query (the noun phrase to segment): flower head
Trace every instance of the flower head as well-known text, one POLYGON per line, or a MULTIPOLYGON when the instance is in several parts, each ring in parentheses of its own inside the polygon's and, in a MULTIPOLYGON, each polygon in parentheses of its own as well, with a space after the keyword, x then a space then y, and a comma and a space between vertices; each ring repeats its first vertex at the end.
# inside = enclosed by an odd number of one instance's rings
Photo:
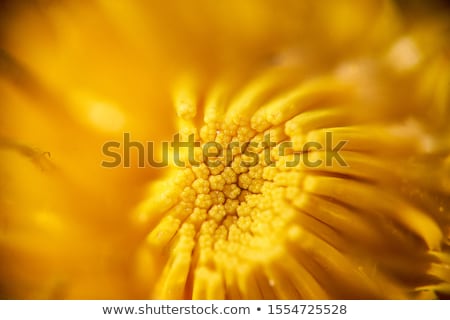
POLYGON ((204 98, 191 91, 181 95, 192 99, 175 100, 181 132, 194 135, 201 142, 197 150, 214 140, 216 146, 244 143, 245 149, 226 148, 226 154, 213 161, 201 152, 195 152, 197 163, 188 163, 186 168, 173 169, 173 174, 150 191, 149 198, 137 209, 137 219, 150 228, 143 250, 152 256, 159 269, 159 276, 152 297, 178 299, 299 298, 314 299, 337 298, 405 298, 417 296, 424 291, 442 287, 446 280, 442 273, 447 267, 440 249, 447 236, 439 221, 445 218, 442 207, 446 202, 443 188, 447 178, 441 178, 426 186, 429 173, 444 170, 446 158, 434 154, 444 146, 435 141, 418 122, 408 116, 400 121, 393 121, 385 106, 374 106, 370 117, 366 113, 371 103, 366 94, 358 92, 359 83, 342 76, 340 70, 308 79, 300 79, 283 69, 275 67, 258 76, 236 92, 223 87, 213 87, 204 98), (326 144, 329 137, 342 142, 342 164, 330 157, 334 149, 326 144), (411 191, 419 187, 422 197, 436 196, 433 209, 421 199, 411 198, 411 191), (250 147, 254 149, 255 162, 250 165, 244 161, 250 147), (276 141, 272 146, 264 145, 264 136, 269 136, 276 141), (419 170, 434 157, 436 167, 419 170), (417 265, 430 264, 435 267, 426 271, 417 265), (424 286, 425 279, 435 276, 435 280, 424 286), (281 146, 287 141, 289 148, 280 153, 281 146), (315 142, 314 148, 306 148, 308 142, 315 142))
POLYGON ((0 228, 0 265, 0 296, 27 298, 117 298, 230 299, 425 298, 448 297, 450 290, 450 201, 450 142, 448 13, 439 0, 425 6, 417 2, 378 0, 357 1, 341 0, 325 4, 315 1, 280 1, 174 2, 167 4, 97 0, 92 2, 39 0, 22 3, 4 2, 0 24, 0 93, 2 97, 0 136, 1 167, 0 228), (169 168, 101 168, 103 143, 120 138, 123 132, 132 132, 134 139, 159 143, 178 133, 179 143, 195 142, 193 149, 174 148, 169 168))

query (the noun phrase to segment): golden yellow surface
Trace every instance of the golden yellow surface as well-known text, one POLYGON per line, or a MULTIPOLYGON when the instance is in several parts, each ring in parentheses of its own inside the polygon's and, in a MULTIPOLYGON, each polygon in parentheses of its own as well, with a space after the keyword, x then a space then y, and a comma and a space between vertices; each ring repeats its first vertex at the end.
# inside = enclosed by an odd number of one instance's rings
MULTIPOLYGON (((335 1, 290 0, 274 1, 110 1, 62 1, 3 1, 0 5, 0 298, 41 299, 394 299, 445 298, 450 296, 450 117, 449 91, 450 69, 449 7, 442 1, 339 0, 335 1), (278 141, 292 141, 291 155, 277 156, 277 145, 272 154, 274 167, 261 163, 249 168, 238 165, 245 155, 233 152, 231 160, 218 167, 209 167, 197 153, 201 166, 180 168, 171 163, 168 168, 101 167, 103 143, 122 139, 124 131, 130 133, 133 140, 160 143, 179 131, 184 138, 193 133, 200 143, 261 142, 268 132, 278 141), (302 164, 285 166, 307 141, 326 142, 328 131, 335 141, 347 141, 341 152, 348 166, 333 165, 313 167, 302 164)), ((326 151, 308 150, 311 161, 327 159, 326 151)))

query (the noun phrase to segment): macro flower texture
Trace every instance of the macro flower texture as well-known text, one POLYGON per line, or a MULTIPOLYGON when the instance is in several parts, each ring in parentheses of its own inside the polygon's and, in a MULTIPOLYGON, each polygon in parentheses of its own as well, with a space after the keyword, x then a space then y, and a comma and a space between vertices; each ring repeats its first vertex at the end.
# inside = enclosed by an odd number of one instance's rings
POLYGON ((0 1, 0 299, 446 299, 450 297, 450 19, 447 1, 335 0, 209 1, 18 0, 0 1), (104 147, 115 140, 118 163, 111 167, 111 150, 104 147), (174 148, 174 136, 182 143, 195 141, 194 148, 174 148), (166 165, 151 165, 167 151, 170 157, 166 165), (130 151, 128 165, 123 161, 125 152, 130 151))

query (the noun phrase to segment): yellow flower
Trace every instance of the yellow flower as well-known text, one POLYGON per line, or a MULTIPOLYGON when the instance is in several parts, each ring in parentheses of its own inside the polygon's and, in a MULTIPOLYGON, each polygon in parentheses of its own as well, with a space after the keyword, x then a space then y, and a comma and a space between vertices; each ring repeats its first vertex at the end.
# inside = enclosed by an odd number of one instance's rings
POLYGON ((1 107, 0 150, 1 157, 0 238, 0 297, 14 298, 307 299, 364 298, 445 298, 450 294, 450 137, 448 13, 438 0, 428 5, 383 0, 318 2, 314 1, 260 1, 194 2, 176 1, 169 4, 98 0, 87 3, 76 1, 5 3, 1 22, 0 81, 1 107), (182 168, 172 161, 168 168, 102 168, 102 146, 108 141, 121 140, 124 132, 131 133, 133 140, 155 142, 156 147, 179 132, 183 142, 191 136, 200 143, 190 155, 188 150, 171 149, 171 156, 193 161, 182 168), (211 151, 215 156, 205 157, 205 148, 211 151))

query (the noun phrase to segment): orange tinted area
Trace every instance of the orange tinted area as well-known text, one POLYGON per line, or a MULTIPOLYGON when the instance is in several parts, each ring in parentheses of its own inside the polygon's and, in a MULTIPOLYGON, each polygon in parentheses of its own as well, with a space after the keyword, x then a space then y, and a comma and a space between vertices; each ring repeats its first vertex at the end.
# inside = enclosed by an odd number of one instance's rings
POLYGON ((0 298, 29 299, 419 299, 444 298, 450 295, 450 200, 449 8, 444 1, 397 1, 381 0, 320 2, 316 1, 174 1, 162 4, 155 1, 2 1, 0 5, 0 268, 0 298), (139 166, 141 147, 130 147, 130 167, 123 164, 124 145, 113 148, 121 161, 113 167, 104 167, 106 142, 123 141, 124 134, 143 145, 151 141, 156 159, 163 151, 163 142, 169 142, 167 167, 139 166), (171 140, 177 133, 184 144, 192 136, 198 144, 191 150, 174 148, 171 140), (207 158, 202 148, 214 144, 207 158), (174 159, 186 160, 184 168, 176 165, 174 159), (223 147, 224 155, 211 155, 223 147), (274 144, 264 145, 267 135, 274 144), (231 143, 241 147, 226 150, 231 143))

